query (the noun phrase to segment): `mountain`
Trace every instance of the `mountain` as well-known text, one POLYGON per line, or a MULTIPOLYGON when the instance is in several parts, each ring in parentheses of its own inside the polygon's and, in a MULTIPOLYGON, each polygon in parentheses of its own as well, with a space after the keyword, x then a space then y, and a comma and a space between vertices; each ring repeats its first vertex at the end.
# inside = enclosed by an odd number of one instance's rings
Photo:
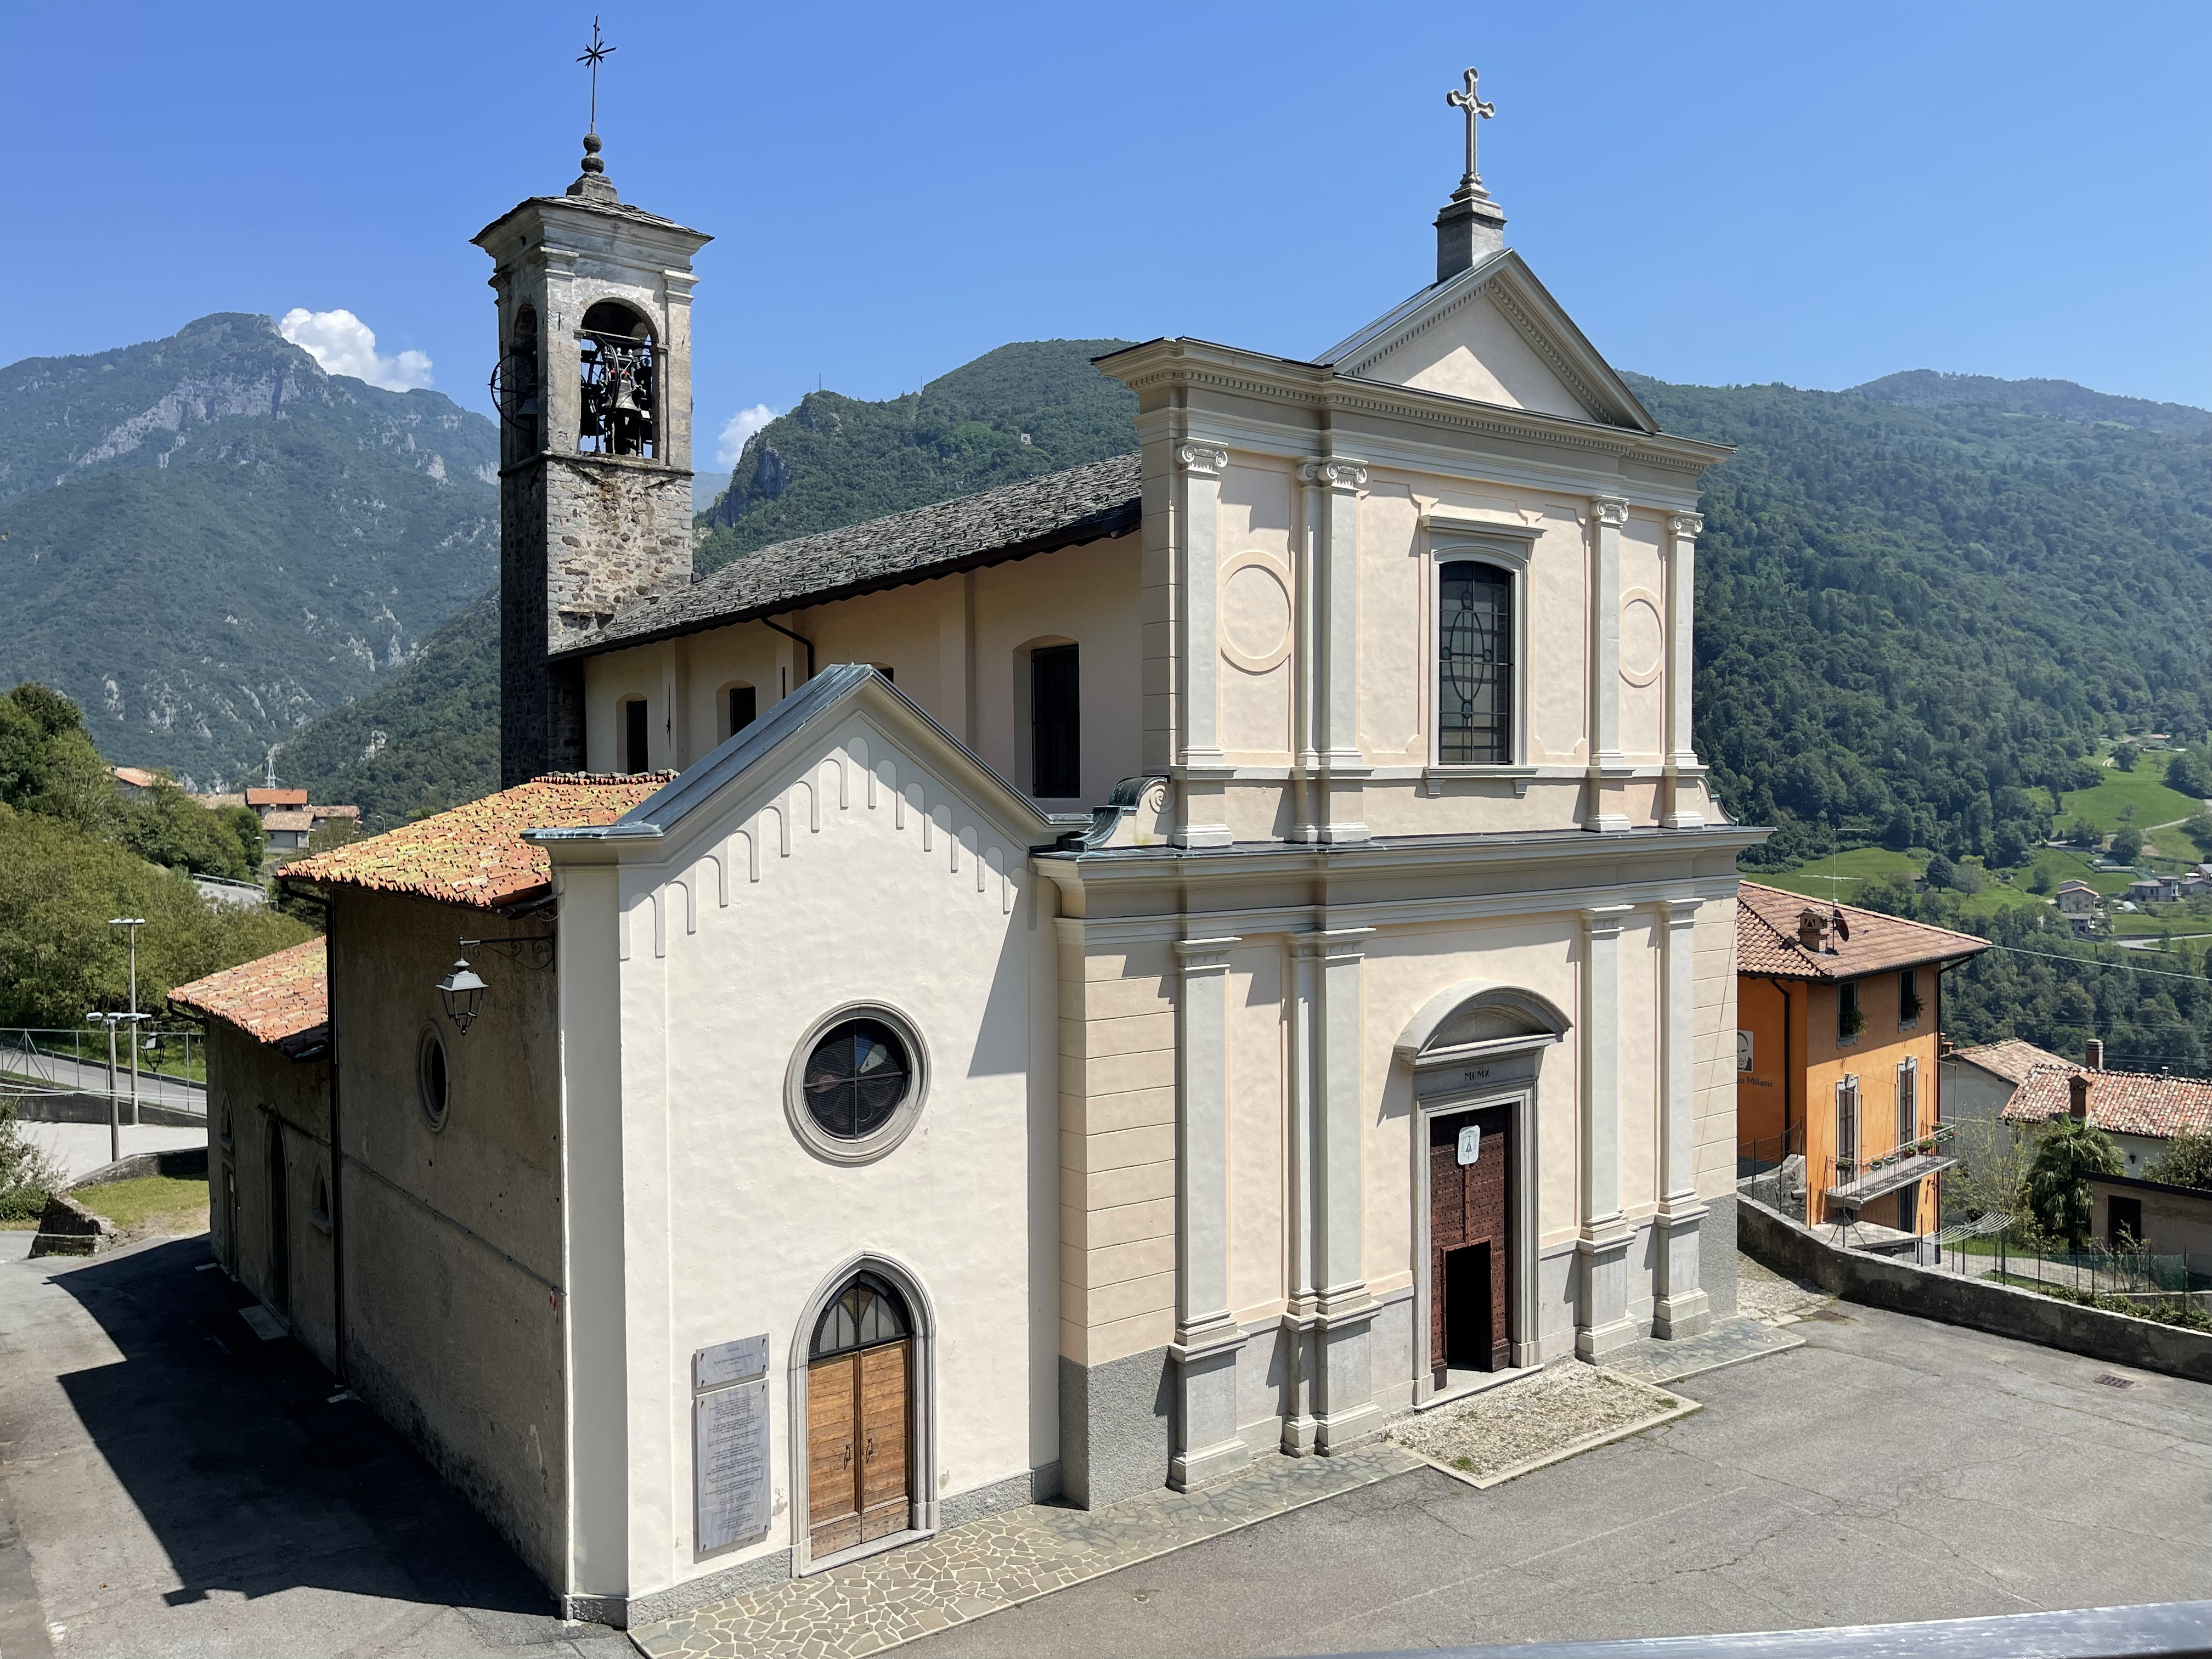
POLYGON ((1698 562, 1697 743, 1732 814, 1780 826, 1764 861, 1785 864, 1838 841, 1986 854, 2049 832, 2051 787, 2082 787, 2082 760, 2107 733, 2155 728, 2203 740, 2212 675, 2212 443, 2175 434, 2007 410, 1980 404, 1912 406, 1784 386, 1691 387, 1630 378, 1667 428, 1739 447, 1735 457, 1705 477, 1698 562))
MULTIPOLYGON (((2212 445, 2183 434, 1966 404, 1915 404, 1781 386, 1695 387, 1631 378, 1668 429, 1737 445, 1737 455, 1706 477, 1698 626, 1699 746, 1732 812, 1779 826, 1765 862, 1785 866, 1824 846, 1877 842, 1996 856, 2049 831, 2051 787, 2074 787, 2100 738, 2125 728, 2203 734, 2212 677, 2212 445)), ((763 542, 936 500, 962 477, 981 488, 1031 462, 1018 434, 1048 434, 1057 465, 1127 448, 1127 394, 1087 366, 1109 342, 1048 342, 1000 349, 908 398, 872 404, 823 393, 757 435, 749 465, 719 507, 718 547, 726 559, 763 542), (772 496, 758 489, 770 454, 788 476, 772 496)), ((286 751, 291 775, 357 794, 378 823, 492 787, 496 644, 489 608, 467 613, 362 704, 311 726, 286 751), (363 758, 377 729, 388 734, 374 762, 363 758)))
POLYGON ((1850 389, 1854 394, 1880 401, 1920 407, 1975 404, 2013 414, 2039 415, 2081 422, 2109 422, 2201 439, 2212 439, 2212 410, 2098 392, 2069 381, 2042 379, 2012 380, 1922 369, 1892 374, 1850 389))
POLYGON ((407 661, 428 634, 495 579, 497 560, 496 428, 434 392, 388 392, 325 371, 264 316, 222 313, 191 323, 171 337, 86 356, 26 359, 0 370, 0 572, 10 597, 9 625, 0 635, 0 685, 39 679, 75 698, 109 761, 171 769, 203 785, 259 770, 264 752, 320 713, 365 695, 407 661))
POLYGON ((1097 373, 1089 361, 1129 343, 1106 339, 1021 343, 1000 347, 901 398, 871 404, 819 391, 748 439, 727 488, 700 521, 709 532, 696 556, 701 572, 719 568, 740 554, 771 544, 1127 453, 1134 447, 1135 397, 1124 386, 1097 373))

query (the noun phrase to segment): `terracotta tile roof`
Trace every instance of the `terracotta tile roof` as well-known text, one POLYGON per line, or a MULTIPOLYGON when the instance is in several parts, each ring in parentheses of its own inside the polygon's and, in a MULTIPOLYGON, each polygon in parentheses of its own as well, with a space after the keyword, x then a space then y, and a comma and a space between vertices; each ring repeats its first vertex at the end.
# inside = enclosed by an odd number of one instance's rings
POLYGON ((306 809, 293 810, 270 810, 263 815, 262 821, 264 830, 274 831, 311 831, 314 825, 313 815, 306 809))
POLYGON ((657 792, 675 776, 671 771, 634 775, 551 774, 443 813, 285 866, 283 878, 409 893, 481 908, 496 908, 544 886, 550 879, 550 855, 520 839, 523 830, 609 824, 657 792))
POLYGON ((362 816, 362 808, 356 805, 313 805, 307 809, 317 821, 332 818, 348 818, 358 821, 362 816))
POLYGON ((309 800, 306 789, 248 787, 245 792, 245 804, 253 807, 305 806, 309 800))
POLYGON ((1987 941, 1969 935, 1744 881, 1739 887, 1736 930, 1739 973, 1834 982, 1919 963, 1968 957, 1989 948, 1987 941), (1846 942, 1830 933, 1831 951, 1808 951, 1798 940, 1798 917, 1808 908, 1827 916, 1840 910, 1851 934, 1846 942))
POLYGON ((326 1039, 327 1005, 325 940, 318 938, 171 990, 168 1000, 176 1006, 224 1022, 263 1042, 279 1045, 289 1051, 304 1051, 326 1039))
POLYGON ((120 783, 137 788, 149 789, 155 787, 161 781, 153 772, 142 769, 122 766, 110 768, 112 776, 120 783))
POLYGON ((2162 1138, 2183 1133, 2212 1133, 2212 1082, 2165 1075, 2087 1070, 2068 1063, 2056 1067, 2037 1066, 2014 1091, 2001 1115, 2006 1121, 2039 1122, 2070 1111, 2070 1079, 2078 1074, 2089 1078, 2088 1116, 2093 1127, 2110 1132, 2162 1138))
POLYGON ((1981 1069, 2016 1085, 2023 1082, 2033 1069, 2043 1067, 2072 1068, 2074 1062, 2020 1039, 2010 1039, 1954 1051, 1951 1057, 1970 1062, 1981 1069))

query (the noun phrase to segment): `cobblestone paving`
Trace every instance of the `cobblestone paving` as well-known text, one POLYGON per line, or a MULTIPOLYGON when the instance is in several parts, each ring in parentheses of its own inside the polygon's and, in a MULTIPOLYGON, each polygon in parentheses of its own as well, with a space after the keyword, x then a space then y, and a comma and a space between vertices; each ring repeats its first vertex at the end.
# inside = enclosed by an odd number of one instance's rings
POLYGON ((1666 1420, 1688 1403, 1676 1396, 1606 1369, 1568 1359, 1452 1405, 1392 1424, 1390 1439, 1481 1482, 1552 1462, 1603 1434, 1627 1432, 1666 1420))
POLYGON ((1379 1441, 1334 1457, 1267 1456, 1239 1475, 1191 1493, 1151 1492, 1095 1512, 1031 1504, 945 1531, 922 1542, 830 1572, 775 1586, 629 1632, 634 1644, 652 1659, 856 1659, 1421 1466, 1423 1461, 1399 1445, 1379 1441))

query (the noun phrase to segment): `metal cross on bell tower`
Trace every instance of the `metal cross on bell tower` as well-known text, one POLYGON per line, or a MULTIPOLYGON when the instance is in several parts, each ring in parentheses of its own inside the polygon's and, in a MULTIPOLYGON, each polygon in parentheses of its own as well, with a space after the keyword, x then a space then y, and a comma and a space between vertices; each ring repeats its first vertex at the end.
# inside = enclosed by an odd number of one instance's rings
POLYGON ((1459 189, 1462 194, 1486 195, 1477 165, 1478 120, 1495 117, 1495 104, 1481 100, 1478 94, 1479 71, 1471 66, 1463 71, 1464 90, 1447 92, 1447 104, 1464 112, 1466 127, 1466 170, 1459 189))
POLYGON ((593 36, 585 52, 574 61, 589 65, 590 84, 589 120, 583 144, 585 154, 581 167, 582 174, 588 176, 603 174, 604 164, 599 156, 601 142, 596 131, 596 102, 597 76, 599 66, 617 48, 603 41, 599 18, 595 15, 593 21, 593 36))

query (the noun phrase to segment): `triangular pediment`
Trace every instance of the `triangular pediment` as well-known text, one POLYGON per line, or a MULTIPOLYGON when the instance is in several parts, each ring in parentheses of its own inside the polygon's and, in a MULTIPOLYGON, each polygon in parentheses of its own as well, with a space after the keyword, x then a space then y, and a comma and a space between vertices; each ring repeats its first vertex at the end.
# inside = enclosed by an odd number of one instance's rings
POLYGON ((1488 256, 1468 270, 1422 292, 1316 358, 1343 375, 1404 386, 1487 404, 1655 433, 1657 424, 1514 252, 1509 249, 1488 256))

